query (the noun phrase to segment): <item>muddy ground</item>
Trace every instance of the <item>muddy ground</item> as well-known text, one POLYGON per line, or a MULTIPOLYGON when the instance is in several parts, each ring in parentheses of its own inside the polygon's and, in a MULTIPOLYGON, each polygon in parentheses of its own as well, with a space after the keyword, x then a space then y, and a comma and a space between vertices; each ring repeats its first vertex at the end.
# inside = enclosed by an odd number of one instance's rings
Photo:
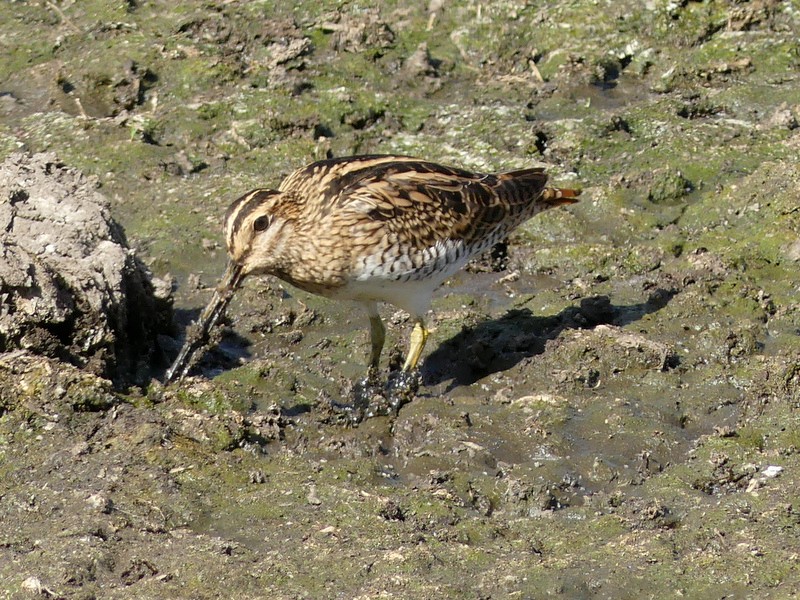
MULTIPOLYGON (((800 1, 478 2, 438 0, 425 5, 306 2, 52 2, 0 3, 0 159, 46 151, 98 184, 97 193, 145 270, 175 288, 174 328, 156 332, 127 380, 3 334, 0 358, 0 598, 790 598, 800 593, 800 233, 800 1), (481 171, 546 164, 555 182, 584 188, 582 203, 534 218, 512 237, 503 272, 481 261, 448 283, 437 294, 419 390, 396 416, 376 416, 356 425, 335 406, 352 400, 367 354, 366 320, 349 307, 318 299, 269 279, 249 282, 230 306, 227 326, 187 380, 164 388, 159 381, 187 325, 208 299, 226 258, 219 224, 229 202, 253 186, 276 185, 287 172, 319 157, 397 151, 481 171)), ((385 307, 393 354, 404 351, 409 329, 406 315, 385 307)), ((5 264, 2 294, 19 289, 5 264)))

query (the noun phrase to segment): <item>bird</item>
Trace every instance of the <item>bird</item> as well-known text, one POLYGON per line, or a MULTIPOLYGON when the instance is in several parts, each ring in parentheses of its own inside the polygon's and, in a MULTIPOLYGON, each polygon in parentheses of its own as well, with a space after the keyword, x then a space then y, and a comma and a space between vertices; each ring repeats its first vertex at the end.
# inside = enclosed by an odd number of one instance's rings
POLYGON ((369 368, 378 368, 386 332, 377 306, 386 302, 407 312, 413 321, 409 349, 402 371, 416 370, 429 335, 425 320, 435 290, 473 257, 505 238, 516 227, 546 209, 577 202, 581 190, 548 187, 545 169, 538 167, 496 173, 478 173, 417 158, 398 155, 361 155, 324 159, 291 172, 276 189, 256 188, 232 202, 224 217, 224 234, 229 258, 227 267, 210 303, 202 313, 195 337, 188 340, 167 374, 167 381, 185 375, 192 353, 202 344, 244 278, 269 274, 297 288, 332 299, 353 301, 364 307, 370 328, 369 368))

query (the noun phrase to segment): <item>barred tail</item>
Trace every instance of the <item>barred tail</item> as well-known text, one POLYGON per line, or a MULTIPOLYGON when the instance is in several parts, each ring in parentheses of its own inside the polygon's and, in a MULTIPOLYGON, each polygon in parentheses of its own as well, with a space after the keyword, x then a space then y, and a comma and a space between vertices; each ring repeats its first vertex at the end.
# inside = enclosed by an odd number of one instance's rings
POLYGON ((578 197, 581 193, 581 190, 577 189, 553 188, 549 187, 544 189, 539 199, 539 201, 548 208, 569 204, 573 204, 579 202, 578 197))

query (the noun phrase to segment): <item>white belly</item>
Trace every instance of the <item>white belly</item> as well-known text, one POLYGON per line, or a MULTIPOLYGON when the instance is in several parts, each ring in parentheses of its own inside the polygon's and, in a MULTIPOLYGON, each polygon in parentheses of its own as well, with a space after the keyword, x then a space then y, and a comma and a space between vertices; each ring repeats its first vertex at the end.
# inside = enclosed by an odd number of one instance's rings
POLYGON ((422 316, 429 310, 432 293, 448 278, 465 266, 472 256, 487 249, 496 241, 495 236, 488 236, 476 244, 468 245, 462 240, 445 240, 431 247, 411 252, 402 252, 396 247, 382 247, 370 254, 355 258, 348 283, 325 294, 331 298, 367 302, 384 302, 392 304, 416 316, 422 316))
POLYGON ((385 302, 401 308, 414 316, 424 316, 430 307, 431 299, 434 290, 446 279, 447 275, 418 280, 394 280, 375 278, 364 280, 354 280, 328 294, 330 298, 364 302, 385 302))
POLYGON ((389 250, 379 251, 356 260, 349 282, 331 293, 332 298, 369 302, 388 302, 416 316, 423 316, 429 308, 432 294, 444 281, 463 267, 474 253, 484 249, 480 247, 468 247, 462 242, 448 241, 412 254, 393 253, 389 250))

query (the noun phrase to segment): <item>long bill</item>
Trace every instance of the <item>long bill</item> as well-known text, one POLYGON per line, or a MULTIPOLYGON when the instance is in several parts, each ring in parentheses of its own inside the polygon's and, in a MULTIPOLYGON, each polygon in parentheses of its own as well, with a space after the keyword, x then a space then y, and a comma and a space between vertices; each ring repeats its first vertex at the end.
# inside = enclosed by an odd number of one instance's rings
POLYGON ((229 261, 225 272, 210 301, 196 322, 190 328, 183 346, 177 357, 165 374, 165 383, 170 383, 183 378, 189 370, 194 353, 208 342, 210 333, 222 316, 234 293, 242 280, 242 268, 239 264, 229 261))

